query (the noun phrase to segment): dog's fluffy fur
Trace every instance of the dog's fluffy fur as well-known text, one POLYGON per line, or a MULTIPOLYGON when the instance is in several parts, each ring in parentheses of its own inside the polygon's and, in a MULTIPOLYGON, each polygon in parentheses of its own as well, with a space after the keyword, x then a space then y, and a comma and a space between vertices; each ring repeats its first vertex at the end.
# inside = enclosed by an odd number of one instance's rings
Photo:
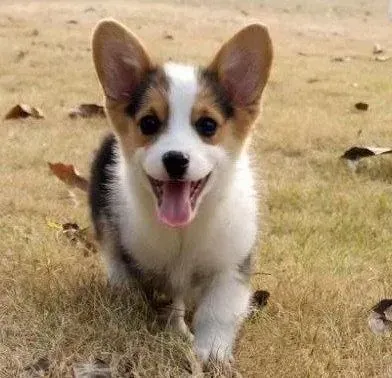
POLYGON ((174 313, 169 324, 193 339, 192 334, 184 321, 184 310, 192 304, 195 310, 192 326, 195 352, 205 362, 211 358, 225 362, 231 359, 233 342, 242 319, 246 315, 250 297, 249 283, 251 255, 257 232, 257 214, 255 189, 247 154, 246 141, 259 112, 259 104, 264 87, 268 79, 272 58, 272 47, 267 28, 257 24, 246 27, 224 44, 210 64, 204 68, 173 64, 155 65, 141 43, 128 29, 113 20, 103 20, 97 27, 93 36, 93 54, 95 66, 106 97, 106 110, 115 132, 104 140, 93 164, 91 177, 90 200, 92 218, 106 264, 110 282, 114 285, 123 285, 133 276, 150 293, 155 290, 171 298, 174 313), (180 175, 174 179, 163 161, 163 156, 171 150, 187 158, 180 175), (142 126, 148 116, 154 117, 147 120, 147 132, 142 126))

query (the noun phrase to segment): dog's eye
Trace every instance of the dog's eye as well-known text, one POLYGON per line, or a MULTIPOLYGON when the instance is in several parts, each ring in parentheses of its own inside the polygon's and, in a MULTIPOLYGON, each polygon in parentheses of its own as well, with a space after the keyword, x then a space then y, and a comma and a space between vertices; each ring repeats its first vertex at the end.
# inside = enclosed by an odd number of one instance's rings
POLYGON ((196 121, 195 126, 198 133, 202 136, 207 137, 211 137, 215 134, 217 129, 217 125, 216 121, 209 117, 201 117, 196 121))
POLYGON ((139 123, 139 128, 140 126, 141 132, 145 135, 152 135, 156 133, 159 129, 161 125, 161 123, 157 116, 153 115, 149 115, 142 117, 139 123))

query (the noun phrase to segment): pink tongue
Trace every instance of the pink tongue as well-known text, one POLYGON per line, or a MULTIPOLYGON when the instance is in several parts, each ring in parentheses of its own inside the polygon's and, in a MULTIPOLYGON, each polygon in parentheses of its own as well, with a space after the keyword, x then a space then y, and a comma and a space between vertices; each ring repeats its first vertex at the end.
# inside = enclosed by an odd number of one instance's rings
POLYGON ((179 227, 187 225, 191 219, 191 211, 190 196, 191 182, 171 181, 163 183, 163 189, 162 202, 158 210, 158 218, 164 223, 172 227, 179 227))

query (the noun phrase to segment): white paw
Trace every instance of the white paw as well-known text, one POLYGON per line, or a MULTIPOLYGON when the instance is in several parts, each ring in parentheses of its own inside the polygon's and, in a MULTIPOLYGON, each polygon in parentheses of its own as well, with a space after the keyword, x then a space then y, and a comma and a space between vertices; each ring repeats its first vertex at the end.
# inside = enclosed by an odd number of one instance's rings
POLYGON ((219 363, 228 364, 232 363, 234 360, 230 347, 220 345, 216 343, 212 343, 211 345, 205 346, 198 345, 197 341, 194 346, 194 352, 199 359, 204 363, 206 363, 210 361, 214 361, 219 363))
POLYGON ((184 336, 188 341, 193 342, 194 338, 194 336, 185 322, 183 316, 181 315, 176 314, 176 312, 171 312, 171 315, 170 313, 166 322, 166 329, 176 332, 184 336))
POLYGON ((194 338, 194 336, 185 322, 184 319, 180 319, 180 320, 176 322, 174 326, 172 328, 176 331, 184 336, 188 341, 193 342, 194 338))

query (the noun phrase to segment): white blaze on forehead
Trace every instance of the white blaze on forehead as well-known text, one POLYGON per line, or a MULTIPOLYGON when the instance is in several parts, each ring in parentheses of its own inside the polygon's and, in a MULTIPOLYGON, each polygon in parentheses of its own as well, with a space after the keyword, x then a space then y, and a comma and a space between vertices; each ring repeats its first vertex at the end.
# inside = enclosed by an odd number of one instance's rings
POLYGON ((164 65, 164 70, 169 80, 169 118, 168 127, 173 129, 182 128, 191 124, 191 113, 198 91, 198 79, 197 70, 195 67, 171 63, 164 65))
POLYGON ((162 161, 162 156, 169 151, 179 151, 189 155, 189 165, 187 172, 186 179, 192 181, 197 181, 202 179, 211 172, 216 161, 217 147, 206 144, 198 134, 192 124, 191 119, 192 110, 196 100, 199 91, 198 76, 198 69, 194 67, 170 63, 163 66, 168 82, 168 88, 167 92, 169 112, 167 122, 167 126, 152 145, 147 150, 143 150, 143 168, 148 175, 158 180, 164 181, 168 179, 167 173, 162 161))

